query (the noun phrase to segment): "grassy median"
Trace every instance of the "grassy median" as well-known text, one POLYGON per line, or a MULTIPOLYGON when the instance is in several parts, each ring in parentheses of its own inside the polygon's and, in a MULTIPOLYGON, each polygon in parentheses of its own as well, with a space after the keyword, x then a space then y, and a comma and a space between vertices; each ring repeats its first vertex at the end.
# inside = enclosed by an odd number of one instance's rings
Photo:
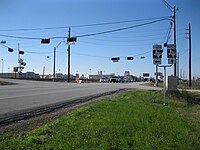
POLYGON ((133 90, 135 91, 129 91, 118 96, 106 99, 91 105, 78 109, 40 127, 26 133, 14 135, 6 134, 0 137, 0 149, 69 149, 140 149, 200 149, 200 105, 188 105, 184 100, 176 99, 172 97, 168 97, 168 106, 163 106, 163 100, 161 92, 143 91, 133 90))

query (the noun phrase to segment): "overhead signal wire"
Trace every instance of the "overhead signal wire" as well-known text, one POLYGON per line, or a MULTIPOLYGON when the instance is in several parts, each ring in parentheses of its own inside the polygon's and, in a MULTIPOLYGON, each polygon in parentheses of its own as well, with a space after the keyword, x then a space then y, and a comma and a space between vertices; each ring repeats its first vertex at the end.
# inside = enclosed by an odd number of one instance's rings
POLYGON ((54 53, 49 51, 50 52, 37 52, 24 50, 16 48, 13 48, 7 45, 3 44, 0 45, 7 48, 10 48, 14 51, 19 51, 17 50, 23 51, 27 53, 36 54, 49 54, 54 53))

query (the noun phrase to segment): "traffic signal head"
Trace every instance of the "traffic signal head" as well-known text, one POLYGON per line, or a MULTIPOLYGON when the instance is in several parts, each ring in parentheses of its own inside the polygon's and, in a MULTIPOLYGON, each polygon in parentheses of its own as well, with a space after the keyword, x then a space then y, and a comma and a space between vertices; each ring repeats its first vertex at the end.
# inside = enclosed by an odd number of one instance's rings
POLYGON ((24 53, 24 51, 18 51, 20 52, 18 53, 23 55, 24 53))
POLYGON ((121 59, 119 57, 115 57, 110 59, 114 62, 117 62, 121 59))
POLYGON ((11 52, 15 51, 11 48, 8 48, 9 53, 10 52, 11 52))
POLYGON ((127 57, 127 60, 133 60, 135 58, 131 57, 127 57))
POLYGON ((26 64, 26 62, 22 62, 21 65, 25 66, 26 64))
POLYGON ((49 44, 50 43, 50 39, 41 39, 41 44, 49 44))

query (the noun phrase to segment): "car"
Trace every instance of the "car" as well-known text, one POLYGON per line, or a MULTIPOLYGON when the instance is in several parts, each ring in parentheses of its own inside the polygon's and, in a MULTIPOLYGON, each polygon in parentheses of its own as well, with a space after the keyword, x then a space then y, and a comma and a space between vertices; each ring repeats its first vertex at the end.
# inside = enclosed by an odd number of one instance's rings
POLYGON ((110 81, 109 78, 105 77, 106 78, 102 78, 98 81, 101 83, 106 83, 110 81))
POLYGON ((119 83, 120 81, 121 80, 117 77, 113 77, 111 78, 110 79, 110 83, 119 83))

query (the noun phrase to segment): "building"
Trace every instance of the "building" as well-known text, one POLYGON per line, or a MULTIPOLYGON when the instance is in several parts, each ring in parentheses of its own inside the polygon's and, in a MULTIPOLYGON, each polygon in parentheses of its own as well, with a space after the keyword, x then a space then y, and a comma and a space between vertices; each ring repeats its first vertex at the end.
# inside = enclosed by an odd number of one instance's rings
POLYGON ((125 77, 130 76, 130 71, 125 71, 124 75, 125 77))
POLYGON ((19 73, 21 74, 17 73, 4 73, 2 74, 1 72, 0 77, 3 78, 16 78, 20 79, 18 78, 29 79, 39 79, 40 78, 39 74, 32 72, 27 72, 25 73, 19 73))
POLYGON ((89 75, 89 79, 100 80, 98 79, 105 78, 110 78, 115 76, 115 74, 111 74, 105 75, 97 74, 99 75, 89 75))

